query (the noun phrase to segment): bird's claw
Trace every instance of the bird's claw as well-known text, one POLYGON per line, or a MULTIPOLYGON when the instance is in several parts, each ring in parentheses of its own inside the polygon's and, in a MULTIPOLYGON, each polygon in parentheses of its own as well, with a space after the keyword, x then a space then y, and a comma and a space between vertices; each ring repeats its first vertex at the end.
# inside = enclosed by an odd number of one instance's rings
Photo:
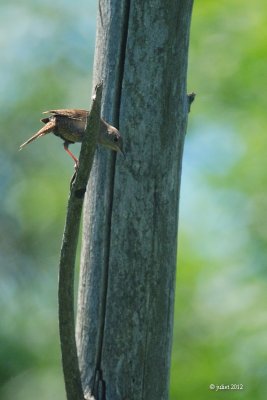
POLYGON ((74 169, 76 173, 77 173, 79 166, 79 161, 77 160, 74 165, 74 169))
POLYGON ((74 173, 71 179, 70 184, 70 189, 71 189, 76 179, 79 166, 79 161, 77 161, 79 160, 75 161, 74 168, 74 173))

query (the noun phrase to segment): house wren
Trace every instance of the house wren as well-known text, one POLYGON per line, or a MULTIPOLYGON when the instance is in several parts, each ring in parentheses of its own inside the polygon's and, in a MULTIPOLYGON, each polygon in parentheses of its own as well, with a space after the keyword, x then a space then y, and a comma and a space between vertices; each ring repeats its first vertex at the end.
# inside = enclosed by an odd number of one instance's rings
MULTIPOLYGON (((82 142, 87 123, 87 118, 90 111, 77 109, 61 109, 59 110, 52 110, 44 112, 44 114, 52 114, 48 117, 40 120, 46 125, 20 146, 20 150, 28 144, 36 139, 45 135, 51 132, 58 136, 64 140, 64 148, 66 151, 72 158, 75 162, 76 167, 78 164, 78 160, 68 148, 69 145, 78 142, 82 142)), ((101 118, 97 142, 102 145, 113 150, 120 152, 124 155, 123 150, 123 142, 119 131, 114 127, 110 125, 101 118)))

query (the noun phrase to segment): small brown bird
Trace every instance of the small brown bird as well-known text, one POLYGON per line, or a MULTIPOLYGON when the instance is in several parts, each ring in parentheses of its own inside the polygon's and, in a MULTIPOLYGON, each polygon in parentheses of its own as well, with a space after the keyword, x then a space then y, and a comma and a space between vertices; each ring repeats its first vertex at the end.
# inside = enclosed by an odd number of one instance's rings
MULTIPOLYGON (((78 160, 68 148, 69 145, 78 142, 82 142, 87 123, 87 118, 90 111, 78 109, 61 109, 59 110, 52 110, 44 112, 44 114, 52 114, 48 117, 40 120, 46 125, 20 146, 20 150, 27 145, 36 139, 45 135, 51 132, 58 136, 64 140, 64 148, 66 151, 72 158, 75 162, 76 167, 78 164, 78 160)), ((110 125, 102 119, 100 121, 100 127, 97 142, 102 145, 113 150, 120 152, 124 155, 123 150, 123 142, 119 131, 114 127, 110 125)))

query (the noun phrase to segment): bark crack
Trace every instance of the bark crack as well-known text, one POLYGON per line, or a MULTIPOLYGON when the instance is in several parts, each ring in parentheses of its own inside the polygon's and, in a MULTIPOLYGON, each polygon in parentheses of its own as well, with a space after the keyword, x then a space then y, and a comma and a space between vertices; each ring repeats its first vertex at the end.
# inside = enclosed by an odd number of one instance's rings
MULTIPOLYGON (((101 367, 101 363, 105 331, 105 326, 107 302, 109 271, 110 248, 111 242, 111 225, 113 209, 114 184, 115 180, 116 154, 112 154, 109 169, 109 187, 108 200, 109 208, 107 212, 107 227, 106 236, 104 241, 105 249, 106 249, 103 262, 102 289, 100 305, 100 318, 99 337, 97 351, 96 365, 93 383, 93 394, 97 400, 106 400, 105 390, 105 381, 103 378, 103 372, 101 367), (99 390, 100 386, 102 388, 100 394, 99 390)), ((116 86, 112 122, 119 128, 120 106, 123 80, 125 63, 125 57, 127 44, 130 9, 130 5, 131 1, 125 1, 123 12, 123 22, 122 33, 120 48, 120 53, 116 86)))

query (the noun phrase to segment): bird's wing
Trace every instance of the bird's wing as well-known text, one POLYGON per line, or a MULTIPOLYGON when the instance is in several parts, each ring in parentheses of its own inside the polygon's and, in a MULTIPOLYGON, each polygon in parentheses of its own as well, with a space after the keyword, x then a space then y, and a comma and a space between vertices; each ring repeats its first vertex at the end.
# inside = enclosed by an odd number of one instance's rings
POLYGON ((24 147, 36 139, 45 135, 53 131, 55 127, 55 122, 53 121, 49 121, 48 123, 35 134, 25 142, 22 144, 21 144, 19 149, 21 150, 24 147))
POLYGON ((51 110, 43 112, 43 114, 47 114, 49 113, 54 115, 65 116, 71 119, 76 119, 80 120, 85 118, 87 117, 89 113, 87 110, 77 109, 61 109, 57 110, 51 110))

